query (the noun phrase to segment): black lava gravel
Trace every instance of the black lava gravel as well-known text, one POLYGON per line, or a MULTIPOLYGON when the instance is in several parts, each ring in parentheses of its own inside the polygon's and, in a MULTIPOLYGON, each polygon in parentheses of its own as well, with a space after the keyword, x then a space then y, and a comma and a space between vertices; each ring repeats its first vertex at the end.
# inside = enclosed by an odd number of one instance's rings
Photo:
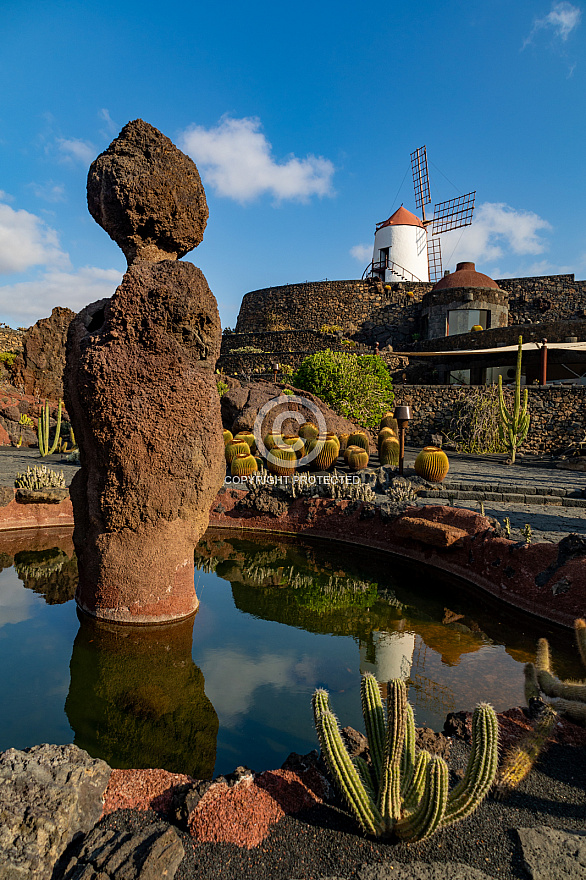
MULTIPOLYGON (((288 816, 275 825, 263 843, 250 851, 231 844, 199 844, 180 831, 186 854, 175 875, 177 880, 313 880, 330 875, 353 878, 360 865, 384 863, 388 866, 413 862, 463 862, 495 878, 527 878, 516 828, 544 825, 569 831, 584 831, 586 827, 586 762, 583 748, 552 745, 520 788, 505 800, 497 800, 490 796, 470 818, 441 831, 426 841, 410 845, 385 843, 359 835, 351 819, 337 807, 324 805, 293 817, 288 816)), ((110 814, 102 823, 117 829, 132 830, 160 820, 154 813, 125 810, 110 814)), ((449 764, 454 768, 465 766, 468 749, 461 741, 453 741, 449 764)))

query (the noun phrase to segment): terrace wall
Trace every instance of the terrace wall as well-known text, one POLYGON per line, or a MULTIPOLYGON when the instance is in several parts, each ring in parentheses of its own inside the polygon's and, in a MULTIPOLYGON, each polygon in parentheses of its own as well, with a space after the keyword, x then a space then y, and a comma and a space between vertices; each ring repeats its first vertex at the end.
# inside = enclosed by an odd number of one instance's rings
MULTIPOLYGON (((528 386, 528 397, 531 420, 528 436, 520 451, 540 454, 552 452, 584 440, 586 433, 586 386, 528 386)), ((418 447, 432 443, 432 434, 445 434, 449 429, 455 406, 463 394, 469 393, 469 387, 426 385, 405 385, 395 387, 395 405, 410 405, 412 412, 412 419, 409 424, 407 443, 418 447)))

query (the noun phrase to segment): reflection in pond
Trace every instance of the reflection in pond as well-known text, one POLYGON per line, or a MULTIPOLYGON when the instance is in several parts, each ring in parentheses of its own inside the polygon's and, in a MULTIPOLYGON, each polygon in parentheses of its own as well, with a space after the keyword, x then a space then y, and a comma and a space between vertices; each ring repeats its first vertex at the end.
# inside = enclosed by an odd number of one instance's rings
POLYGON ((27 747, 40 742, 75 743, 118 767, 156 766, 201 777, 228 772, 241 763, 258 770, 279 766, 291 750, 303 753, 317 747, 309 700, 315 687, 326 686, 342 722, 360 728, 359 672, 370 670, 382 684, 392 676, 405 679, 418 722, 441 730, 447 711, 472 708, 479 700, 489 700, 500 710, 523 702, 522 664, 533 657, 538 637, 548 637, 556 658, 556 671, 564 678, 581 676, 569 633, 502 607, 440 575, 370 550, 270 536, 209 531, 196 550, 196 588, 201 605, 195 618, 171 626, 130 628, 101 623, 77 614, 74 600, 76 569, 70 531, 0 534, 0 749, 27 747))
POLYGON ((116 767, 161 767, 173 772, 186 773, 198 778, 211 778, 215 762, 218 719, 213 706, 205 694, 203 675, 192 659, 193 619, 168 626, 146 627, 117 627, 80 615, 80 627, 74 643, 71 661, 71 684, 64 708, 75 735, 75 744, 116 767))

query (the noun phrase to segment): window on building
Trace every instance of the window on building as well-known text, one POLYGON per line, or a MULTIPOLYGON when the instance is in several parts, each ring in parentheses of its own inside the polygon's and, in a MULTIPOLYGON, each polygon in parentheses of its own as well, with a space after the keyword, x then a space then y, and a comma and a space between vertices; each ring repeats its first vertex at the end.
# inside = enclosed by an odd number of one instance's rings
POLYGON ((490 327, 490 310, 468 309, 459 309, 457 310, 450 310, 448 314, 447 331, 447 336, 452 336, 470 332, 474 326, 481 326, 483 330, 490 327))

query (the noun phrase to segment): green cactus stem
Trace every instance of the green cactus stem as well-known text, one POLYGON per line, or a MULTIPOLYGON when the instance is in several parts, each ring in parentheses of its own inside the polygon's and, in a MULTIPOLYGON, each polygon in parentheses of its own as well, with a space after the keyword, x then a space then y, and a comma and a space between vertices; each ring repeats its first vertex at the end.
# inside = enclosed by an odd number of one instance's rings
POLYGON ((431 835, 439 828, 470 815, 485 796, 495 778, 498 758, 498 725, 494 710, 488 705, 478 706, 473 715, 473 737, 470 759, 462 782, 449 795, 448 788, 448 767, 443 759, 416 749, 413 711, 407 700, 405 683, 399 679, 388 682, 386 714, 385 718, 379 687, 374 676, 367 674, 361 680, 361 701, 372 766, 360 758, 351 759, 344 745, 337 721, 330 708, 327 692, 321 689, 315 692, 313 699, 314 720, 321 748, 330 772, 348 805, 364 831, 377 836, 394 834, 404 840, 421 840, 431 835))
MULTIPOLYGON (((554 675, 552 668, 549 645, 546 639, 539 639, 537 648, 534 677, 537 682, 538 696, 547 701, 556 712, 563 714, 578 724, 586 725, 586 679, 581 681, 563 681, 554 675)), ((585 667, 586 665, 586 622, 582 619, 575 619, 574 625, 576 639, 579 655, 585 667)), ((526 682, 526 694, 534 697, 534 681, 529 689, 526 682)))
POLYGON ((502 376, 499 374, 499 405, 500 417, 499 434, 505 446, 511 455, 511 463, 515 463, 516 451, 525 439, 529 430, 530 418, 528 411, 528 388, 524 389, 523 405, 521 409, 521 373, 522 351, 522 336, 519 336, 513 409, 511 414, 507 409, 502 384, 502 376))
POLYGON ((46 399, 39 415, 38 424, 38 440, 39 450, 41 457, 46 457, 54 453, 58 444, 61 426, 61 420, 63 401, 59 400, 57 421, 53 443, 49 449, 49 434, 50 412, 49 402, 46 399))

